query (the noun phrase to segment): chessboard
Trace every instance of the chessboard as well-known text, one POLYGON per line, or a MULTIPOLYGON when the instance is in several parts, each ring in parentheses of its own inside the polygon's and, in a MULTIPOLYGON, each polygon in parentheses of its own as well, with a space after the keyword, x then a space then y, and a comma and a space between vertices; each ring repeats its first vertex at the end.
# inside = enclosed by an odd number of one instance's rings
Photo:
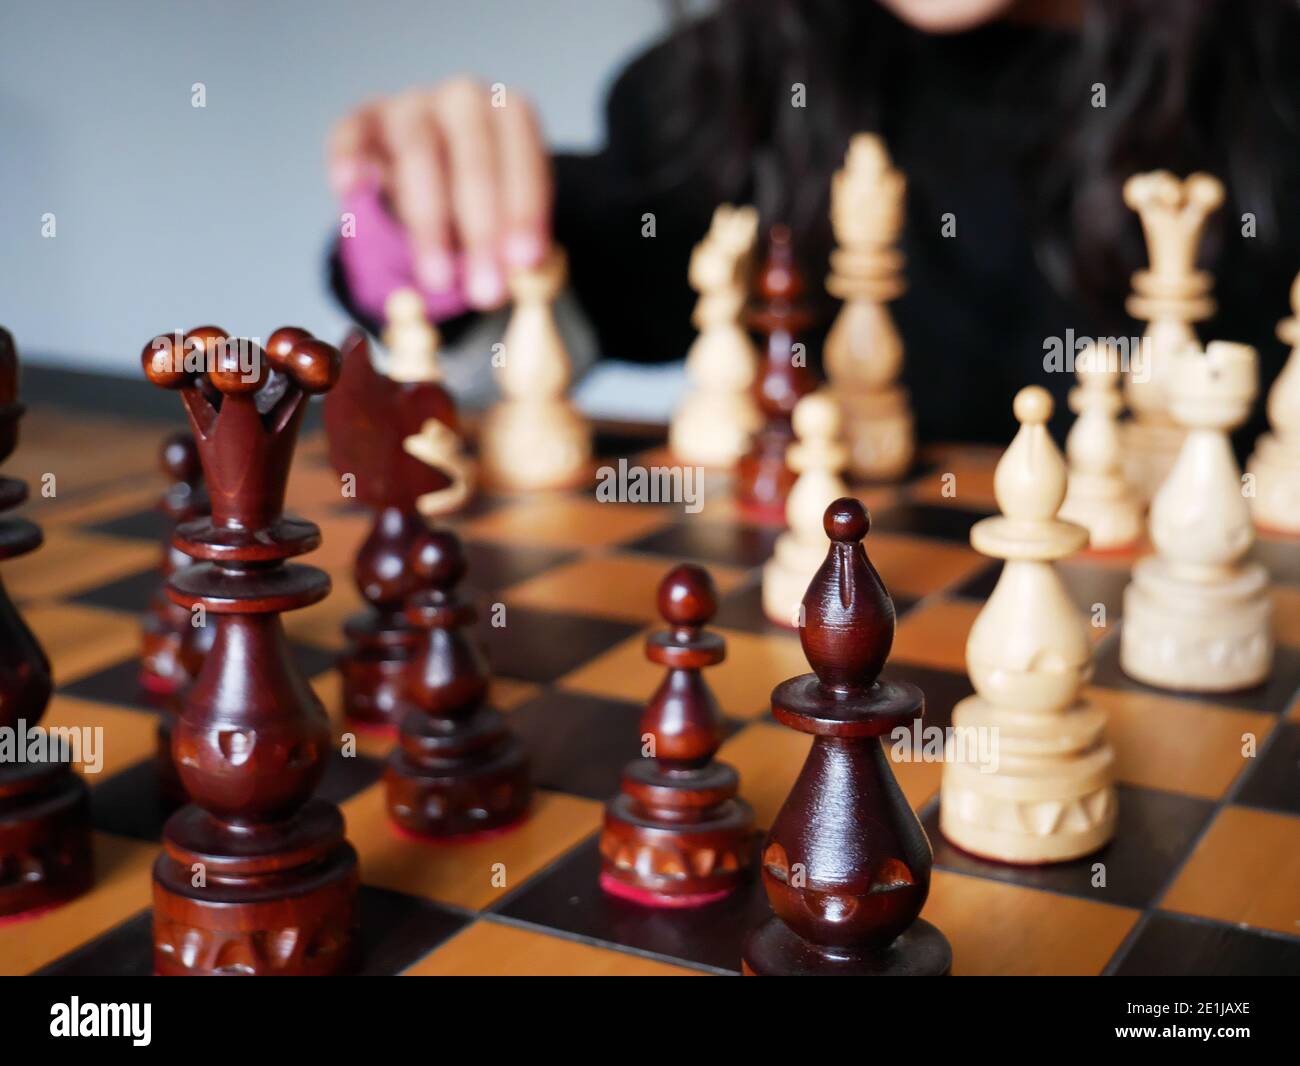
MULTIPOLYGON (((333 667, 344 618, 363 604, 349 573, 369 520, 343 496, 318 423, 305 434, 289 485, 289 510, 320 524, 324 545, 306 560, 330 571, 335 585, 327 600, 284 617, 298 660, 347 743, 333 755, 320 793, 341 807, 361 864, 362 972, 369 974, 736 974, 743 935, 768 913, 758 884, 695 911, 648 909, 601 892, 597 840, 604 802, 617 792, 622 765, 639 755, 639 714, 659 675, 642 653, 646 631, 657 627, 655 587, 672 564, 687 559, 707 566, 720 592, 716 629, 727 640, 727 659, 708 673, 729 733, 719 756, 735 766, 760 827, 771 823, 805 756, 809 739, 772 721, 768 695, 779 681, 807 670, 797 635, 764 620, 758 575, 779 531, 741 518, 724 481, 708 481, 699 514, 676 504, 598 502, 590 490, 534 496, 482 496, 450 522, 464 539, 492 671, 492 697, 529 749, 537 792, 528 820, 509 832, 461 843, 425 843, 401 836, 386 817, 381 772, 391 736, 355 730, 340 719, 340 682, 333 667)), ((1254 549, 1274 577, 1279 646, 1274 673, 1263 687, 1231 696, 1179 697, 1129 680, 1118 665, 1118 627, 1133 554, 1079 556, 1059 567, 1072 595, 1093 623, 1097 663, 1086 695, 1106 710, 1118 761, 1119 823, 1113 844, 1082 861, 1038 868, 1001 865, 959 853, 937 831, 940 761, 894 759, 895 776, 926 828, 935 852, 932 890, 923 915, 947 934, 957 974, 1298 974, 1300 964, 1300 542, 1263 537, 1254 549)), ((96 885, 87 895, 54 911, 0 925, 0 973, 140 976, 151 972, 150 875, 166 811, 154 769, 157 702, 138 686, 139 616, 156 586, 163 518, 155 507, 164 485, 155 458, 166 428, 36 405, 24 420, 21 444, 6 470, 33 486, 25 512, 46 531, 42 549, 5 565, 4 581, 52 659, 57 688, 45 725, 103 727, 101 766, 91 775, 96 885)), ((903 485, 860 491, 874 518, 867 548, 897 605, 899 627, 885 676, 914 682, 926 693, 926 726, 946 726, 954 704, 972 691, 963 664, 966 635, 998 569, 968 545, 970 525, 993 510, 994 450, 934 446, 903 485)), ((653 466, 666 460, 659 440, 618 427, 597 437, 600 460, 653 466)))

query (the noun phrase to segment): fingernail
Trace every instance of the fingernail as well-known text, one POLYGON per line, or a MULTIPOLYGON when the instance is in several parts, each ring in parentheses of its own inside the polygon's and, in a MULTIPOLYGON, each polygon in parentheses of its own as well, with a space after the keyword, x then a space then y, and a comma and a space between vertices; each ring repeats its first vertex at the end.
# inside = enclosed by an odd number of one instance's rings
POLYGON ((420 253, 415 264, 416 279, 424 290, 435 293, 445 292, 455 285, 455 265, 452 256, 444 250, 435 249, 420 253))
POLYGON ((329 170, 329 180, 332 190, 336 196, 341 197, 353 191, 360 182, 361 170, 355 160, 344 160, 332 164, 329 170))
POLYGON ((465 289, 466 296, 472 305, 479 308, 492 308, 503 302, 505 295, 505 284, 501 271, 492 259, 480 258, 470 263, 466 278, 465 289))
POLYGON ((513 267, 526 268, 536 266, 543 259, 545 252, 545 243, 537 233, 529 231, 519 231, 509 234, 504 242, 503 253, 507 264, 513 267))

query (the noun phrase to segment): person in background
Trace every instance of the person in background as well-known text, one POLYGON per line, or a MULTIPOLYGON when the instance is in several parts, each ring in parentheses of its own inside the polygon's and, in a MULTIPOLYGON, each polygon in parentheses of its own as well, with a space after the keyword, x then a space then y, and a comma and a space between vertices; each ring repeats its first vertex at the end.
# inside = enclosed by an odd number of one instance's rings
MULTIPOLYGON (((607 97, 607 144, 597 155, 549 155, 534 109, 515 86, 497 107, 489 87, 465 78, 368 102, 341 119, 329 139, 328 166, 333 189, 358 216, 358 237, 340 241, 331 262, 334 289, 358 321, 375 329, 388 290, 416 283, 445 336, 449 377, 473 404, 490 395, 489 356, 510 269, 536 264, 557 240, 570 256, 571 299, 561 311, 580 366, 599 355, 649 364, 681 359, 692 337, 687 260, 718 202, 756 203, 765 222, 787 222, 822 316, 808 348, 816 356, 833 308, 821 288, 830 250, 829 184, 853 132, 879 131, 910 184, 904 241, 909 289, 893 307, 907 347, 906 374, 922 439, 1007 441, 1014 431, 1010 398, 1026 382, 1044 383, 1056 394, 1061 421, 1073 375, 1043 373, 1043 339, 1061 335, 1130 336, 1141 329, 1122 312, 1131 274, 1145 257, 1136 218, 1121 201, 1123 180, 1142 169, 1206 170, 1223 178, 1229 197, 1207 232, 1205 261, 1216 277, 1218 312, 1201 334, 1257 346, 1265 387, 1286 355, 1272 334, 1300 260, 1300 10, 1294 0, 1054 0, 730 0, 705 17, 678 19, 674 32, 624 69, 607 97), (941 235, 944 215, 955 218, 956 237, 941 235), (655 236, 642 236, 645 215, 654 215, 655 236), (1245 214, 1254 218, 1254 236, 1242 235, 1245 214)), ((1261 429, 1262 403, 1247 436, 1261 429)))

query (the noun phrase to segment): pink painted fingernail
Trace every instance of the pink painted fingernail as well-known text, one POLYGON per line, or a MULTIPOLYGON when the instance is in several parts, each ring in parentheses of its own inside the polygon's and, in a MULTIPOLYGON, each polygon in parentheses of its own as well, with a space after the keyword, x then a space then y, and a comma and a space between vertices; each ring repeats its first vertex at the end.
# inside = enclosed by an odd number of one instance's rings
POLYGON ((415 261, 415 270, 416 278, 422 288, 432 293, 441 293, 449 290, 455 285, 455 264, 452 256, 443 249, 435 249, 421 252, 415 261))
POLYGON ((513 267, 526 268, 536 266, 543 259, 545 252, 545 244, 537 233, 529 231, 519 231, 509 234, 504 242, 503 253, 507 264, 513 267))
POLYGON ((484 309, 494 308, 503 302, 505 297, 505 282, 501 271, 492 259, 478 258, 470 263, 465 284, 466 297, 473 306, 484 309))

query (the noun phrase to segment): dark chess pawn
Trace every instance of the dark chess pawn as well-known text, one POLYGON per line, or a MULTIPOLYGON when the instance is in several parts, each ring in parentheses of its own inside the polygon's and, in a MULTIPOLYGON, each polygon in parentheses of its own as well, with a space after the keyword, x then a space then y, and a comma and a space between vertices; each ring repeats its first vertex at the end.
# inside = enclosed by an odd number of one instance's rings
MULTIPOLYGON (((324 402, 324 417, 331 461, 339 474, 354 478, 357 500, 372 509, 372 527, 355 560, 353 578, 367 605, 344 622, 346 645, 337 662, 343 682, 343 704, 351 726, 393 729, 400 723, 405 667, 420 636, 405 620, 404 603, 419 586, 406 564, 416 539, 426 527, 416 505, 421 497, 448 490, 454 484, 448 472, 408 453, 404 443, 435 421, 458 433, 457 414, 453 398, 437 377, 434 331, 423 321, 407 323, 395 338, 390 331, 394 360, 387 377, 374 367, 367 340, 357 333, 344 344, 340 381, 324 402), (414 335, 415 347, 394 342, 414 335)), ((394 305, 419 315, 422 302, 412 293, 400 290, 389 302, 390 318, 394 305)))
MULTIPOLYGON (((90 888, 93 875, 88 789, 62 752, 45 749, 32 759, 30 743, 19 742, 0 755, 0 919, 37 911, 76 897, 90 888)), ((12 737, 38 729, 52 693, 51 665, 40 645, 0 584, 0 729, 12 737)), ((0 328, 0 462, 16 448, 23 406, 18 399, 19 363, 10 335, 0 328)), ((14 558, 38 549, 43 540, 39 527, 23 518, 0 517, 0 560, 14 558)), ((0 478, 0 513, 16 507, 27 497, 26 486, 17 479, 0 478)))
POLYGON ((784 523, 785 502, 797 476, 786 464, 786 450, 794 440, 791 415, 800 398, 817 387, 816 377, 808 366, 799 337, 812 324, 812 316, 803 302, 805 285, 796 265, 788 226, 773 226, 769 235, 767 257, 757 277, 758 302, 746 313, 747 325, 766 340, 755 391, 763 422, 736 468, 736 495, 744 512, 765 522, 784 523))
POLYGON ((652 738, 655 756, 634 761, 625 767, 620 794, 607 806, 600 846, 602 861, 601 886, 612 894, 650 906, 695 907, 725 897, 743 882, 752 868, 753 810, 738 797, 739 776, 733 767, 714 759, 723 737, 720 711, 701 671, 725 659, 725 643, 718 634, 702 631, 718 609, 715 587, 708 573, 698 566, 680 565, 667 574, 658 588, 658 611, 671 628, 650 635, 646 643, 646 657, 668 670, 646 707, 640 725, 642 736, 652 738))
POLYGON ((388 809, 393 820, 403 829, 420 836, 442 838, 510 827, 526 815, 532 794, 525 751, 499 712, 486 705, 489 682, 487 664, 472 633, 477 609, 456 593, 467 569, 462 547, 454 532, 427 529, 417 541, 409 565, 423 588, 408 599, 407 620, 421 632, 406 672, 405 700, 408 708, 401 722, 398 748, 391 754, 385 773, 388 809))
POLYGON ((929 892, 932 854, 926 835, 894 778, 880 737, 922 716, 923 693, 912 684, 877 680, 893 643, 895 607, 860 543, 869 529, 869 515, 858 501, 842 497, 827 508, 824 527, 833 544, 802 601, 806 619, 800 641, 814 672, 783 681, 772 693, 772 711, 778 722, 814 737, 809 755, 761 850, 761 876, 774 915, 748 935, 743 950, 743 970, 749 975, 947 975, 952 951, 944 935, 919 916, 929 892))
POLYGON ((176 526, 209 513, 208 499, 202 485, 202 470, 194 438, 188 433, 174 433, 165 440, 160 451, 160 467, 170 482, 157 507, 167 521, 161 551, 160 580, 142 622, 141 686, 148 692, 159 697, 164 713, 158 720, 156 765, 163 796, 178 804, 186 799, 171 753, 171 736, 174 717, 179 711, 178 702, 172 698, 192 682, 213 642, 214 626, 194 625, 192 613, 172 601, 166 594, 166 582, 174 572, 192 563, 172 542, 176 526))

